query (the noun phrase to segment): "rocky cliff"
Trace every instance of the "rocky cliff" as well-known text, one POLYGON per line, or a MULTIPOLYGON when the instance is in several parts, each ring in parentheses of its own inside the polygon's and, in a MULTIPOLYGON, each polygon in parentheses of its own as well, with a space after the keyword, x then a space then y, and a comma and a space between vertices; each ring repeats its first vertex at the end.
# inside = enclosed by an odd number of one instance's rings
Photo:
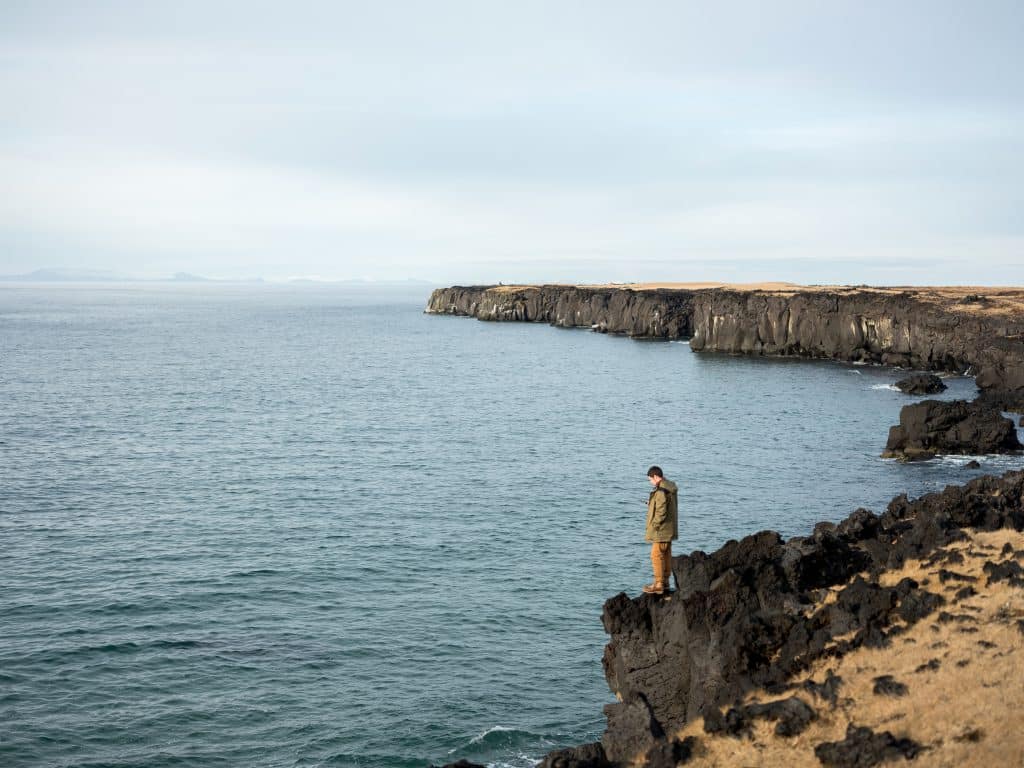
MULTIPOLYGON (((994 736, 981 727, 961 727, 964 716, 987 718, 994 707, 967 668, 982 653, 989 687, 1006 680, 1013 691, 1024 692, 1019 665, 1024 629, 1024 513, 1024 471, 984 478, 915 500, 897 496, 882 515, 859 509, 838 525, 822 522, 810 535, 786 540, 769 530, 729 543, 714 553, 697 552, 672 559, 677 591, 669 596, 614 597, 605 604, 602 619, 610 639, 602 659, 606 677, 619 702, 606 706, 607 727, 601 742, 549 754, 541 768, 604 768, 608 766, 779 765, 869 766, 890 759, 944 754, 941 764, 992 765, 1024 757, 1024 738, 1017 738, 1016 720, 1024 695, 1002 701, 994 736), (909 671, 946 681, 920 696, 912 739, 906 714, 866 703, 867 696, 898 698, 908 692, 907 684, 886 673, 864 682, 864 671, 892 667, 897 641, 902 659, 911 645, 936 654, 909 671), (930 702, 954 698, 958 705, 927 711, 930 702), (845 680, 825 664, 844 670, 845 680), (736 743, 715 744, 719 736, 736 743)), ((486 286, 440 289, 432 294, 426 311, 496 321, 529 321, 651 338, 689 338, 693 351, 812 357, 975 374, 982 393, 977 402, 909 404, 889 439, 894 453, 1016 449, 1016 435, 998 410, 1024 410, 1024 291, 1016 289, 940 289, 665 287, 486 286)))
POLYGON ((433 291, 426 312, 470 316, 481 320, 543 322, 563 327, 581 327, 638 337, 671 339, 689 338, 693 350, 759 355, 797 356, 878 363, 920 369, 974 374, 986 400, 1005 408, 1024 408, 1024 289, 834 288, 788 287, 783 289, 590 287, 545 285, 453 287, 433 291))
MULTIPOLYGON (((703 736, 678 737, 689 723, 702 720, 702 733, 741 736, 758 720, 774 721, 774 734, 787 739, 801 733, 820 716, 816 700, 835 700, 842 680, 827 673, 814 680, 811 673, 867 649, 874 660, 895 658, 895 643, 929 644, 942 625, 953 623, 957 637, 931 646, 944 649, 978 628, 963 626, 981 621, 962 610, 983 611, 976 600, 989 585, 1005 582, 1015 600, 1024 583, 1020 532, 1024 531, 1024 472, 1010 472, 1000 478, 985 477, 913 500, 897 496, 881 516, 861 508, 839 524, 820 523, 811 535, 787 540, 768 530, 728 544, 710 555, 700 551, 674 559, 673 571, 679 591, 668 597, 618 595, 605 603, 602 621, 610 637, 604 656, 606 679, 619 701, 605 708, 608 722, 598 755, 596 745, 587 745, 579 761, 571 749, 550 756, 547 766, 625 765, 637 760, 649 765, 688 763, 703 736), (979 532, 1008 531, 1018 547, 964 547, 979 532), (977 557, 975 570, 987 576, 987 584, 961 566, 977 557), (925 619, 932 623, 923 635, 914 628, 925 619), (905 576, 903 569, 916 562, 923 564, 905 576)), ((1006 652, 1019 650, 1018 631, 1024 632, 1024 623, 1016 613, 1005 617, 1003 662, 992 660, 1010 686, 1020 686, 1022 673, 1006 652)), ((852 734, 850 744, 804 744, 809 753, 868 749, 880 734, 852 734)), ((978 641, 969 638, 961 651, 968 657, 978 649, 978 641)))
POLYGON ((485 321, 545 322, 560 327, 583 327, 597 331, 647 338, 677 339, 690 337, 693 333, 693 291, 667 290, 636 291, 613 288, 599 288, 562 286, 516 287, 499 286, 457 287, 434 290, 426 308, 427 313, 470 316, 485 321))

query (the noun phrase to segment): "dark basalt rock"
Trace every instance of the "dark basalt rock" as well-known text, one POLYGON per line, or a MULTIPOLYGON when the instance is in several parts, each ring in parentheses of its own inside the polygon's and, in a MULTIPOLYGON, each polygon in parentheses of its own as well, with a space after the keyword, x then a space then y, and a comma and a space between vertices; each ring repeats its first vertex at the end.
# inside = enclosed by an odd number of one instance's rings
POLYGON ((895 386, 903 392, 909 394, 918 395, 939 393, 947 389, 942 379, 933 374, 914 374, 896 382, 895 386))
POLYGON ((665 732, 656 718, 646 698, 642 693, 633 692, 618 703, 606 705, 603 710, 607 718, 607 728, 600 743, 608 760, 614 763, 625 763, 633 760, 647 752, 665 738, 665 732))
POLYGON ((927 565, 932 566, 942 563, 958 565, 964 563, 965 559, 962 553, 940 548, 933 553, 926 561, 927 565))
POLYGON ((803 683, 803 688, 811 694, 828 702, 831 708, 835 707, 838 701, 838 691, 843 682, 841 677, 837 675, 835 675, 831 669, 827 671, 826 678, 821 684, 809 679, 803 683))
POLYGON ((474 286, 470 287, 457 286, 433 291, 427 305, 427 313, 472 316, 485 321, 541 322, 561 327, 587 328, 602 333, 622 334, 640 338, 676 339, 692 336, 694 290, 662 290, 640 291, 624 288, 594 288, 559 285, 531 287, 474 286))
POLYGON ((945 603, 945 599, 937 594, 921 590, 917 590, 915 586, 901 594, 900 603, 896 611, 897 615, 909 624, 915 623, 934 612, 937 608, 945 603))
POLYGON ((950 581, 961 582, 976 582, 976 577, 971 576, 943 568, 938 571, 938 577, 941 583, 945 583, 950 581))
POLYGON ((941 611, 938 616, 938 621, 941 623, 952 623, 956 622, 963 623, 968 623, 977 622, 976 618, 968 614, 955 614, 945 611, 941 611))
POLYGON ((882 695, 896 697, 901 697, 906 695, 910 692, 908 686, 896 680, 890 675, 883 675, 873 679, 873 693, 877 695, 882 695))
POLYGON ((971 460, 964 465, 964 469, 979 469, 982 465, 976 460, 971 460))
POLYGON ((958 601, 973 597, 979 593, 973 587, 968 585, 958 590, 955 594, 955 599, 958 601))
POLYGON ((643 764, 647 768, 675 768, 679 765, 686 764, 693 756, 698 740, 692 735, 681 741, 673 740, 664 740, 652 747, 645 756, 643 764))
POLYGON ((907 738, 896 739, 888 730, 877 734, 867 727, 857 727, 850 723, 845 739, 837 742, 827 742, 815 746, 815 753, 822 765, 832 768, 869 768, 882 762, 902 757, 912 760, 922 751, 921 745, 907 738))
POLYGON ((716 709, 709 710, 705 715, 704 730, 708 733, 723 733, 733 736, 749 734, 752 723, 755 719, 765 719, 776 721, 775 735, 783 737, 791 737, 803 732, 812 721, 817 718, 815 711, 805 702, 796 696, 785 699, 764 703, 752 704, 730 708, 724 716, 716 709))
MULTIPOLYGON (((1006 527, 1024 531, 1024 472, 1010 472, 1000 478, 986 476, 916 499, 897 496, 881 516, 861 509, 837 525, 819 525, 811 536, 785 540, 770 530, 728 543, 714 553, 695 552, 672 559, 678 592, 669 600, 619 595, 605 603, 602 620, 610 638, 602 660, 609 686, 624 702, 611 707, 605 750, 619 727, 618 708, 634 708, 638 725, 629 725, 632 754, 640 754, 639 741, 658 742, 657 729, 671 733, 696 717, 727 719, 745 692, 761 688, 776 694, 795 688, 788 681, 822 656, 838 657, 860 646, 885 646, 900 628, 934 614, 946 601, 908 577, 893 587, 880 585, 876 576, 913 558, 923 558, 965 538, 964 528, 993 531, 1006 527), (834 602, 814 609, 826 587, 836 592, 834 602), (641 693, 645 706, 630 704, 641 693)), ((938 581, 962 586, 976 579, 942 568, 938 581)), ((748 715, 743 710, 732 716, 736 724, 748 715)), ((947 551, 935 557, 938 563, 950 555, 947 551)))
POLYGON ((603 746, 598 741, 576 747, 554 751, 548 754, 541 762, 538 768, 611 768, 612 764, 607 759, 603 746))
POLYGON ((1001 415, 998 410, 976 402, 926 400, 901 408, 900 424, 891 428, 883 457, 907 460, 921 460, 939 454, 1005 453, 1022 449, 1012 422, 1001 415))
POLYGON ((984 737, 984 731, 979 728, 969 728, 953 736, 953 740, 956 742, 960 742, 979 743, 984 737))
POLYGON ((1012 586, 1020 587, 1024 586, 1024 568, 1014 560, 1008 560, 998 563, 990 561, 983 565, 984 572, 988 575, 987 584, 991 585, 996 582, 1004 581, 1008 583, 1012 586))

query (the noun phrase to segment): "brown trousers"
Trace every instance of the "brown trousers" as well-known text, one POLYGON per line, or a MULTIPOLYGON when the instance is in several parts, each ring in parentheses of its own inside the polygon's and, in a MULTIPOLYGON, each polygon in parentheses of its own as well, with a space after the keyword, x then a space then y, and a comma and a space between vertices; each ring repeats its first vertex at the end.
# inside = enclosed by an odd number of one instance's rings
POLYGON ((656 542, 652 543, 651 554, 651 559, 655 583, 659 583, 668 589, 671 585, 672 574, 671 569, 671 541, 665 542, 656 542))

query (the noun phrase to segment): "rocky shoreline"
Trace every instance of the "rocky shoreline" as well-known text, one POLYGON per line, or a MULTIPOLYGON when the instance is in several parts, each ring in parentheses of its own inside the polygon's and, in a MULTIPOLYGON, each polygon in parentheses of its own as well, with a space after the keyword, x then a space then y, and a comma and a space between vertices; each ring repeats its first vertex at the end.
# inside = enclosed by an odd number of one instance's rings
MULTIPOLYGON (((903 712, 879 716, 849 693, 862 689, 863 653, 891 661, 911 645, 942 643, 948 649, 912 672, 935 673, 954 650, 963 657, 941 679, 962 688, 971 680, 955 676, 975 652, 993 652, 987 663, 1012 686, 1024 692, 1021 658, 1024 646, 1024 470, 981 478, 912 500, 899 495, 880 516, 860 508, 839 524, 819 523, 811 534, 784 540, 772 530, 754 534, 709 554, 699 551, 672 559, 677 591, 669 596, 613 597, 605 603, 602 620, 610 640, 602 657, 605 676, 618 701, 604 708, 608 726, 600 742, 550 753, 541 768, 607 768, 611 766, 776 765, 779 760, 809 765, 868 766, 896 758, 911 760, 928 753, 954 764, 979 764, 1011 754, 1024 759, 1024 738, 972 728, 959 735, 914 728, 903 712), (975 631, 982 616, 990 631, 977 648, 961 649, 955 644, 975 631), (983 756, 964 763, 964 749, 983 756), (991 542, 995 531, 1005 539, 997 549, 991 542)), ((975 375, 981 393, 974 402, 923 400, 904 407, 886 445, 886 456, 915 461, 939 454, 1020 451, 1014 424, 1001 411, 1024 409, 1024 290, 826 288, 650 288, 554 286, 484 286, 441 289, 432 294, 426 312, 471 316, 482 320, 540 322, 646 338, 689 338, 693 351, 822 358, 975 375)), ((879 673, 870 682, 874 696, 899 698, 909 690, 905 680, 879 673)), ((907 380, 905 390, 922 394, 940 389, 933 379, 907 380)))
POLYGON ((689 339, 692 350, 768 356, 795 356, 882 364, 923 370, 975 375, 984 402, 1008 410, 1024 410, 1024 289, 951 289, 788 286, 767 289, 727 287, 689 288, 592 287, 559 285, 532 286, 457 286, 435 290, 428 300, 427 313, 470 316, 485 321, 539 322, 652 339, 689 339))
MULTIPOLYGON (((1013 588, 1024 599, 1024 471, 986 477, 911 501, 899 495, 881 516, 860 508, 839 524, 820 523, 810 536, 784 540, 769 530, 729 543, 710 555, 700 552, 674 558, 673 571, 679 591, 669 597, 619 595, 605 602, 602 620, 610 638, 603 661, 606 677, 619 702, 605 707, 609 725, 600 744, 549 754, 543 765, 555 767, 642 764, 653 766, 684 764, 700 753, 702 740, 745 735, 756 720, 772 721, 774 734, 783 739, 801 734, 819 715, 818 702, 834 700, 843 684, 833 673, 816 679, 811 675, 824 661, 833 666, 860 649, 889 649, 890 655, 919 622, 971 624, 978 620, 963 610, 981 593, 995 584, 1013 588), (1017 546, 963 548, 978 532, 1015 531, 1017 546), (932 568, 928 578, 890 578, 915 561, 932 568), (696 720, 703 722, 702 735, 675 736, 696 720), (967 558, 977 559, 983 578, 964 572, 967 558), (752 692, 769 701, 744 703, 752 692)), ((808 744, 823 765, 872 765, 865 755, 897 749, 904 736, 854 730, 846 743, 808 744)), ((1004 618, 1014 637, 1004 669, 1007 686, 1024 685, 1024 672, 1010 653, 1020 651, 1024 632, 1024 601, 1004 618)), ((900 681, 882 679, 878 686, 899 691, 900 681)), ((930 745, 916 744, 916 753, 930 745)))
POLYGON ((911 760, 926 754, 925 765, 1009 765, 1024 757, 1024 734, 1017 728, 1019 707, 1024 703, 1024 470, 985 477, 913 500, 898 495, 880 516, 860 508, 838 524, 819 523, 810 535, 785 540, 770 530, 729 542, 711 555, 700 551, 672 559, 677 590, 669 596, 614 596, 604 604, 602 620, 610 639, 602 658, 606 679, 618 702, 604 707, 608 725, 600 742, 555 751, 544 757, 540 768, 671 768, 682 765, 779 765, 870 766, 895 758, 911 760))

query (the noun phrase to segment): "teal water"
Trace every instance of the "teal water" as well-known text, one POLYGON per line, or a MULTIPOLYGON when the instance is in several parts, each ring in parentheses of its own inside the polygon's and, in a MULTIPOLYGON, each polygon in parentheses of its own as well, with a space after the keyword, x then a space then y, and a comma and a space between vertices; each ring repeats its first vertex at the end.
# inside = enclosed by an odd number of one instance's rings
MULTIPOLYGON (((863 505, 879 510, 898 492, 917 494, 1021 464, 1022 459, 982 457, 982 471, 966 470, 960 458, 907 466, 878 459, 888 428, 909 398, 888 388, 898 373, 882 368, 694 354, 685 343, 649 343, 534 325, 494 324, 422 314, 426 291, 258 286, 0 286, 0 757, 2 766, 422 766, 461 758, 524 767, 548 750, 600 737, 602 705, 611 700, 601 671, 601 605, 607 597, 649 581, 643 536, 648 464, 659 463, 681 487, 681 538, 676 552, 708 548, 766 527, 793 536, 863 505)), ((944 397, 972 397, 974 382, 954 377, 944 397)))

